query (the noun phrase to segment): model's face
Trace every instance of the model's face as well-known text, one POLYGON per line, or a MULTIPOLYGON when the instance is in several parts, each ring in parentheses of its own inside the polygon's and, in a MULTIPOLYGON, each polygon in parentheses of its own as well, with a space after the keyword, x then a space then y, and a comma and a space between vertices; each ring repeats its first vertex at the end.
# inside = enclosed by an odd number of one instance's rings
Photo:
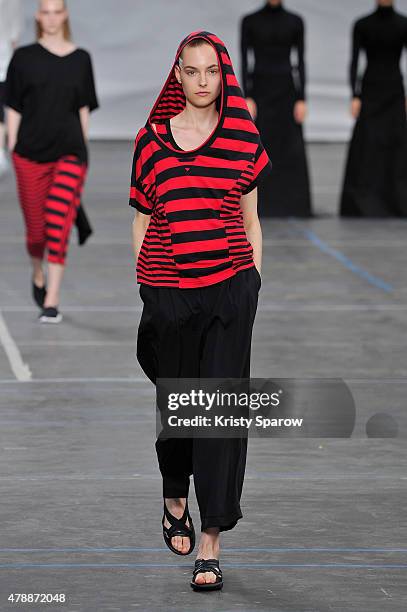
POLYGON ((204 44, 198 47, 185 47, 181 55, 182 59, 181 66, 175 66, 176 79, 181 83, 186 99, 193 105, 200 108, 208 106, 214 102, 220 94, 222 85, 221 79, 222 77, 216 52, 211 44, 204 44))
POLYGON ((378 5, 386 7, 394 5, 393 4, 393 0, 378 0, 378 5))
POLYGON ((36 18, 40 25, 42 33, 51 35, 60 33, 63 29, 64 24, 68 16, 67 10, 65 8, 63 0, 40 0, 39 8, 36 14, 36 18))

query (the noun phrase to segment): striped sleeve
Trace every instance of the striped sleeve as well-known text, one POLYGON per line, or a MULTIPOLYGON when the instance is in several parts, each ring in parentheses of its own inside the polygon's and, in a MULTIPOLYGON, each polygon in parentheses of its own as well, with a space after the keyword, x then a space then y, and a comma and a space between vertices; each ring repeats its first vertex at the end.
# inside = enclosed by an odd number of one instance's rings
POLYGON ((272 169, 272 163, 260 139, 259 139, 254 161, 254 170, 253 174, 252 181, 245 190, 245 194, 249 193, 257 187, 265 177, 269 175, 272 169))
POLYGON ((145 149, 142 145, 141 140, 140 131, 135 139, 134 150, 131 173, 131 179, 129 201, 129 205, 135 208, 144 214, 151 215, 154 208, 154 191, 153 186, 146 183, 143 179, 143 171, 146 160, 146 156, 145 149))

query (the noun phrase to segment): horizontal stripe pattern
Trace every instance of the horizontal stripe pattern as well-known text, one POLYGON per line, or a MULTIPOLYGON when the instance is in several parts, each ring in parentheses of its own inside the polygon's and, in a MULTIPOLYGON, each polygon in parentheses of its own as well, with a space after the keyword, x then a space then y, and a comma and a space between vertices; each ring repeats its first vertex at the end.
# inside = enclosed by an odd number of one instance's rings
POLYGON ((214 35, 207 32, 195 32, 185 38, 179 46, 172 69, 153 107, 146 125, 138 131, 134 145, 129 204, 151 218, 137 261, 137 282, 152 285, 185 288, 196 288, 216 283, 234 275, 239 271, 254 266, 253 249, 247 238, 240 203, 242 195, 249 193, 271 169, 271 163, 263 146, 235 75, 229 55, 222 41, 214 35), (182 151, 174 140, 169 121, 184 109, 186 102, 182 87, 175 77, 174 66, 184 46, 195 37, 205 38, 216 50, 222 75, 222 89, 219 101, 219 122, 213 133, 204 144, 193 151, 182 151))
POLYGON ((50 263, 65 264, 72 225, 74 224, 87 171, 87 164, 74 155, 67 155, 53 162, 39 162, 28 159, 13 151, 12 157, 16 175, 19 198, 24 218, 26 229, 26 245, 28 253, 34 257, 42 259, 46 250, 48 254, 47 258, 50 263))

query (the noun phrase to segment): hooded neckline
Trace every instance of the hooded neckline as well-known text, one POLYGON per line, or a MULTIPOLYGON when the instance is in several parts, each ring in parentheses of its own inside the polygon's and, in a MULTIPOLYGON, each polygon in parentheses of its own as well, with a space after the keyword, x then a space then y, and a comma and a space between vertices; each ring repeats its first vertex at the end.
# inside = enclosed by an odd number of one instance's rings
POLYGON ((146 123, 146 128, 163 149, 168 149, 176 155, 185 155, 198 154, 210 147, 216 138, 224 122, 227 97, 227 87, 225 66, 220 53, 213 39, 218 41, 224 46, 222 42, 214 35, 205 31, 199 31, 191 33, 181 41, 179 46, 169 74, 162 89, 153 106, 146 123), (179 57, 184 47, 192 40, 202 38, 214 48, 217 55, 218 65, 221 72, 221 91, 219 95, 218 122, 214 129, 207 139, 196 148, 189 150, 184 150, 178 147, 174 147, 170 140, 165 142, 151 125, 154 124, 165 123, 165 121, 179 114, 186 107, 186 99, 181 85, 176 78, 175 73, 175 68, 179 57))

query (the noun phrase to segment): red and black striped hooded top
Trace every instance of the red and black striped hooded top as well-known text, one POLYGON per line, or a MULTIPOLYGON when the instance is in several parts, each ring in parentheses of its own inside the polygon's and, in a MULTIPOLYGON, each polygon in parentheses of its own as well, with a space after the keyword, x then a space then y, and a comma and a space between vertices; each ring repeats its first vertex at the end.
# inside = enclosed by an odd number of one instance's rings
POLYGON ((195 288, 214 284, 234 275, 241 270, 254 266, 252 247, 246 236, 240 204, 240 197, 255 188, 261 178, 271 170, 271 163, 262 145, 258 131, 251 116, 224 43, 215 35, 205 31, 198 31, 190 34, 180 43, 169 75, 151 111, 144 127, 139 130, 135 140, 129 204, 143 213, 152 216, 137 260, 137 282, 156 286, 195 288), (203 38, 215 48, 221 73, 221 92, 217 101, 219 116, 217 125, 207 140, 196 149, 188 152, 180 149, 171 135, 169 120, 185 108, 186 102, 182 87, 177 81, 174 69, 183 47, 195 38, 203 38), (157 133, 151 125, 157 125, 157 133))

